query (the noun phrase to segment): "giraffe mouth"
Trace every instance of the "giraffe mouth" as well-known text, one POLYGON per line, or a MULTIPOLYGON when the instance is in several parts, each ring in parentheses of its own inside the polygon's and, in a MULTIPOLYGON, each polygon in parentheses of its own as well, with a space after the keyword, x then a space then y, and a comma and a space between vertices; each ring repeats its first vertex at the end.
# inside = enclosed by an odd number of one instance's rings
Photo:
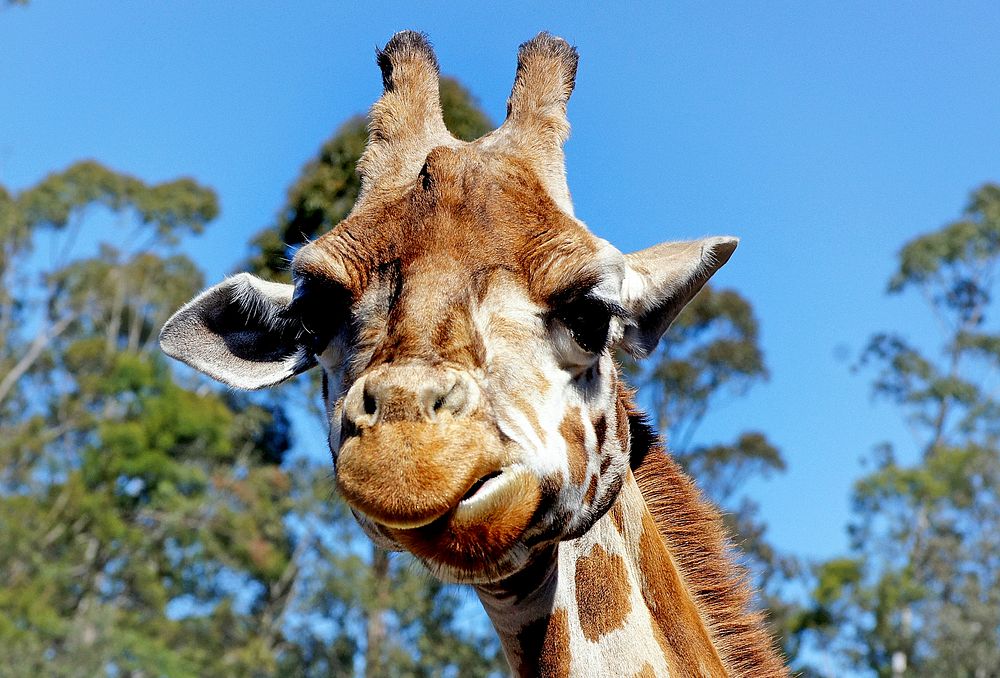
POLYGON ((496 470, 488 473, 476 480, 451 512, 446 516, 453 529, 485 519, 499 510, 508 502, 517 501, 524 492, 526 477, 526 469, 515 466, 496 470))
POLYGON ((498 470, 489 473, 483 476, 476 481, 465 494, 460 501, 460 505, 478 498, 481 499, 481 494, 484 496, 489 493, 490 489, 496 487, 498 483, 492 483, 490 482, 502 475, 503 470, 498 470))
POLYGON ((432 516, 417 520, 381 519, 377 521, 388 527, 406 530, 417 529, 438 521, 458 518, 464 521, 472 520, 479 514, 485 513, 491 496, 502 489, 505 479, 503 470, 497 470, 487 473, 476 480, 454 508, 442 515, 432 516))
POLYGON ((484 421, 464 419, 460 424, 451 421, 430 425, 423 422, 392 421, 361 431, 343 441, 336 460, 335 474, 338 490, 352 508, 364 514, 380 525, 401 530, 419 529, 455 512, 463 501, 477 503, 480 495, 504 477, 492 477, 505 461, 505 451, 484 421))
POLYGON ((420 558, 438 565, 454 568, 452 572, 472 573, 484 571, 506 561, 526 530, 540 501, 540 486, 529 468, 514 464, 482 475, 474 482, 451 510, 426 525, 407 529, 389 529, 389 535, 420 558))

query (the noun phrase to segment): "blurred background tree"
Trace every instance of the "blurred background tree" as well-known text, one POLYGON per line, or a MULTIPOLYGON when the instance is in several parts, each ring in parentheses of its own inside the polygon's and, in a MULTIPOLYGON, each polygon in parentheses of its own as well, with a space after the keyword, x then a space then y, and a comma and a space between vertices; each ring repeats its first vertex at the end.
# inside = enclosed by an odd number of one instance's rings
POLYGON ((914 447, 902 451, 886 443, 869 455, 872 471, 856 483, 853 495, 854 519, 850 527, 852 556, 830 560, 819 568, 815 593, 817 617, 826 621, 827 643, 854 667, 880 675, 983 677, 1000 675, 1000 405, 995 392, 1000 365, 1000 335, 990 311, 1000 249, 1000 185, 987 183, 973 192, 962 218, 906 244, 899 254, 899 268, 888 284, 890 294, 917 291, 942 330, 939 346, 919 347, 897 332, 873 335, 859 366, 874 371, 873 394, 897 405, 914 435, 914 447))
POLYGON ((0 589, 0 641, 5 649, 4 675, 210 675, 261 675, 273 673, 284 638, 281 629, 299 543, 284 521, 294 502, 290 476, 279 467, 290 444, 287 418, 273 406, 190 381, 190 389, 177 384, 155 343, 162 321, 204 284, 196 266, 175 248, 182 233, 199 233, 218 211, 215 193, 186 178, 153 186, 90 161, 76 164, 15 195, 0 189, 0 410, 0 488, 0 567, 7 574, 0 589), (74 253, 77 235, 102 221, 114 243, 130 243, 129 250, 102 243, 95 252, 74 253))

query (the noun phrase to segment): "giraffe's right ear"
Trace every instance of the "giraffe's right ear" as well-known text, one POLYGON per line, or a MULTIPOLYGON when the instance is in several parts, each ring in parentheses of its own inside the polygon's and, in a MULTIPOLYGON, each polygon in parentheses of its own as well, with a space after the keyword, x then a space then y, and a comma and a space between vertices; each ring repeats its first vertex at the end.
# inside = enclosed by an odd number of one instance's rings
POLYGON ((648 356, 656 347, 663 335, 680 312, 694 297, 711 277, 727 262, 739 243, 738 237, 718 236, 699 240, 663 243, 625 256, 626 270, 622 293, 623 304, 629 314, 621 347, 639 359, 648 356))
POLYGON ((232 387, 244 389, 256 389, 275 385, 313 366, 317 361, 301 342, 302 325, 284 314, 293 299, 294 285, 267 282, 244 272, 204 291, 175 313, 165 324, 160 334, 160 344, 163 352, 232 387))

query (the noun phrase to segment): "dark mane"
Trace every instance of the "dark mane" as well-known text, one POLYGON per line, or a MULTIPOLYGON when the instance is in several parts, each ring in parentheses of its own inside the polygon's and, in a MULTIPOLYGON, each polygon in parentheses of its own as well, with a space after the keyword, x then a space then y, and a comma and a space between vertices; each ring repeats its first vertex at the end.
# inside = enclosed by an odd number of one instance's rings
POLYGON ((645 414, 636 408, 632 394, 622 387, 618 397, 624 401, 628 413, 631 437, 631 468, 645 502, 668 549, 676 561, 683 577, 709 627, 710 633, 724 665, 732 676, 764 678, 789 676, 764 624, 764 613, 750 611, 752 591, 746 570, 734 562, 729 541, 718 510, 703 497, 692 481, 669 456, 645 414))

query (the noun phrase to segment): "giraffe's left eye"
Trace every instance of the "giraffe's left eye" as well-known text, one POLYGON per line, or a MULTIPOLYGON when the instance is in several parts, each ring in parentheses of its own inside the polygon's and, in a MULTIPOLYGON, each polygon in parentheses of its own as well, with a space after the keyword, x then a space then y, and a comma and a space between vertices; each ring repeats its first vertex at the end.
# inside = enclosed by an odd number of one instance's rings
POLYGON ((587 297, 582 297, 564 304, 555 311, 555 317, 568 329, 576 343, 587 352, 595 354, 600 353, 606 348, 613 311, 605 301, 599 299, 587 297))
POLYGON ((298 280, 293 301, 284 312, 285 318, 297 324, 299 329, 299 342, 312 354, 321 355, 331 341, 343 328, 347 319, 350 299, 346 290, 341 286, 328 282, 318 283, 312 279, 298 280))

